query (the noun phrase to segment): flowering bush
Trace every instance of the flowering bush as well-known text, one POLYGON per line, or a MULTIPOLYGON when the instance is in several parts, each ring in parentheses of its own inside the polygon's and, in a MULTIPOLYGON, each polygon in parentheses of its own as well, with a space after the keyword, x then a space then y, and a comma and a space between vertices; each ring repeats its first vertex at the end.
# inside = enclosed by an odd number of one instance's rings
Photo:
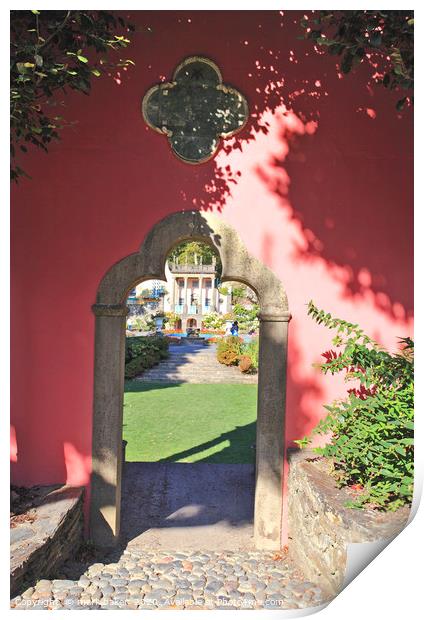
POLYGON ((218 330, 222 328, 225 324, 225 320, 223 316, 216 312, 211 312, 206 314, 203 319, 203 323, 206 328, 214 330, 218 330))
POLYGON ((206 342, 208 345, 211 344, 219 342, 221 339, 221 337, 217 336, 219 337, 212 337, 208 338, 206 342))
POLYGON ((238 321, 240 331, 245 331, 245 332, 253 330, 256 331, 259 327, 259 306, 256 304, 251 307, 252 308, 247 308, 240 304, 234 304, 233 311, 234 319, 238 321))
MULTIPOLYGON (((349 389, 346 398, 325 406, 329 413, 318 424, 311 435, 332 434, 331 442, 322 448, 314 448, 315 452, 328 458, 333 464, 333 473, 340 486, 350 486, 360 493, 355 500, 349 502, 348 506, 358 508, 365 504, 388 510, 395 510, 412 500, 413 486, 413 370, 414 342, 409 338, 401 338, 402 350, 392 355, 366 335, 358 326, 325 313, 310 302, 307 312, 319 323, 337 331, 332 344, 341 351, 329 350, 323 354, 325 362, 319 365, 324 374, 345 372, 346 381, 356 381, 357 385, 349 389)), ((301 448, 311 443, 311 436, 295 441, 301 448)))
POLYGON ((150 315, 140 316, 132 317, 128 318, 127 323, 128 328, 137 331, 143 331, 147 332, 155 329, 155 322, 150 315))

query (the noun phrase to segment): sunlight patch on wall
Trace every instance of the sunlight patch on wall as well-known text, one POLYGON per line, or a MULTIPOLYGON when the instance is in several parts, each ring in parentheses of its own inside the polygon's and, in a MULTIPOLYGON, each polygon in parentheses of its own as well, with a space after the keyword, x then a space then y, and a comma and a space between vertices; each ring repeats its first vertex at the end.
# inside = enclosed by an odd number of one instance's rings
POLYGON ((90 478, 91 462, 91 457, 82 455, 71 442, 64 442, 64 456, 66 471, 66 484, 73 486, 80 486, 88 484, 90 478))
MULTIPOLYGON (((329 348, 332 335, 326 328, 317 325, 307 317, 306 303, 312 298, 319 307, 337 316, 358 324, 372 337, 391 350, 397 348, 398 337, 412 335, 412 320, 407 320, 403 307, 374 289, 372 273, 364 267, 357 275, 357 289, 353 294, 349 287, 353 273, 349 265, 338 265, 321 256, 321 243, 312 231, 305 229, 298 214, 302 211, 302 204, 291 205, 290 178, 284 164, 293 144, 301 157, 301 139, 311 139, 320 128, 316 121, 305 123, 282 104, 273 112, 265 111, 260 120, 268 126, 268 133, 256 132, 253 139, 228 153, 220 152, 215 160, 220 170, 238 171, 239 175, 222 209, 222 218, 236 228, 251 253, 270 267, 282 281, 286 289, 293 318, 290 328, 289 355, 288 408, 294 407, 302 412, 302 430, 310 429, 324 413, 322 405, 345 393, 346 388, 341 377, 322 377, 312 364, 321 361, 320 354, 329 348), (296 346, 296 355, 291 354, 296 346), (295 393, 298 388, 301 395, 295 393)), ((300 426, 294 423, 288 439, 296 438, 300 426)), ((291 413, 297 417, 299 411, 291 413)), ((303 182, 308 185, 308 177, 303 182)))
POLYGON ((16 430, 14 425, 10 425, 10 460, 13 464, 14 463, 18 462, 18 452, 17 445, 16 430))

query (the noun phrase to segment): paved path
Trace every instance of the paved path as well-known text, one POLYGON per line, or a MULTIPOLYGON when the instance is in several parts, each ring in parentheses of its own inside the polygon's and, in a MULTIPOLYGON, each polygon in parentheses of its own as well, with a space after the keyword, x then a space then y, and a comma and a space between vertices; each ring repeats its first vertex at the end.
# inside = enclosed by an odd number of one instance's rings
MULTIPOLYGON (((17 609, 290 609, 316 607, 324 602, 322 591, 314 584, 305 580, 286 552, 254 551, 252 543, 253 523, 254 470, 252 465, 197 463, 126 463, 124 468, 122 508, 122 545, 112 553, 92 555, 88 561, 69 561, 53 579, 43 579, 33 584, 11 601, 11 607, 17 609)), ((215 360, 215 346, 170 346, 170 359, 137 379, 143 381, 211 383, 254 383, 257 377, 242 375, 239 370, 222 366, 215 360)))
POLYGON ((252 541, 254 470, 252 465, 211 464, 207 463, 126 463, 124 472, 122 518, 122 544, 119 550, 90 557, 90 561, 70 561, 51 579, 42 579, 11 600, 11 608, 22 609, 292 609, 319 606, 324 600, 319 586, 305 580, 286 552, 254 551, 252 541))
POLYGON ((121 529, 123 542, 145 549, 175 549, 182 548, 218 550, 253 550, 254 465, 248 464, 180 463, 145 463, 131 462, 124 465, 122 504, 122 518, 121 529))
POLYGON ((257 383, 257 374, 243 374, 236 366, 226 366, 218 362, 216 358, 216 344, 205 345, 202 343, 184 344, 169 346, 169 358, 145 372, 135 379, 139 381, 173 383, 237 383, 248 384, 257 383))

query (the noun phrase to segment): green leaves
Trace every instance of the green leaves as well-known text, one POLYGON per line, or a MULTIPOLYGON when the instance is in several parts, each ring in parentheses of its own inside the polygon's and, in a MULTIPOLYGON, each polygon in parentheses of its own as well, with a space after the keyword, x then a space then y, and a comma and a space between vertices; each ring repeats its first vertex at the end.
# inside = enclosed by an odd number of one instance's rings
POLYGON ((11 116, 11 178, 16 182, 24 172, 16 161, 16 154, 21 155, 27 151, 27 145, 31 144, 46 151, 51 141, 59 139, 61 130, 66 126, 64 122, 51 116, 50 106, 56 92, 66 93, 69 88, 86 94, 90 92, 92 79, 117 67, 126 67, 133 63, 129 59, 112 62, 105 57, 110 50, 126 48, 131 43, 127 35, 134 28, 121 18, 117 20, 113 14, 105 11, 76 11, 56 10, 48 11, 28 10, 11 10, 11 87, 10 94, 11 116))
MULTIPOLYGON (((413 379, 414 342, 409 338, 399 340, 403 348, 398 352, 390 354, 370 338, 355 324, 334 317, 317 308, 311 300, 308 305, 308 313, 316 322, 336 331, 337 335, 332 342, 339 351, 327 351, 324 355, 326 361, 319 365, 323 373, 345 373, 345 381, 355 381, 355 387, 348 390, 348 395, 343 399, 324 406, 328 413, 317 425, 310 436, 331 434, 331 440, 325 447, 314 450, 334 462, 334 473, 340 486, 359 485, 364 488, 364 492, 348 505, 358 508, 368 503, 386 510, 395 510, 412 499, 413 465, 413 402, 414 398, 413 379)), ((310 444, 311 436, 295 441, 300 448, 310 444)))
POLYGON ((386 12, 366 10, 350 10, 348 11, 315 11, 309 15, 309 19, 301 18, 300 23, 304 31, 304 38, 310 39, 312 43, 326 49, 331 56, 341 56, 340 69, 344 74, 350 73, 355 66, 363 62, 370 64, 371 74, 384 74, 384 78, 372 77, 370 78, 390 89, 403 89, 411 92, 397 102, 396 107, 398 111, 402 111, 407 103, 412 102, 414 59, 414 20, 412 11, 392 10, 386 12))

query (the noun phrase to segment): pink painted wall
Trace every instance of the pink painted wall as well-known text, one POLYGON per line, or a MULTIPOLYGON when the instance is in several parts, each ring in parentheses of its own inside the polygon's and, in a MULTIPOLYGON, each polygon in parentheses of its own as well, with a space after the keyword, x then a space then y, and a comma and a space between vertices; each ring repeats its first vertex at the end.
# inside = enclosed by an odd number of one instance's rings
POLYGON ((90 309, 102 276, 116 261, 136 250, 153 224, 170 213, 186 209, 212 209, 238 230, 250 252, 271 268, 285 284, 293 317, 290 327, 287 418, 287 444, 308 432, 324 412, 322 405, 346 390, 339 379, 324 378, 311 366, 330 345, 330 334, 306 316, 306 304, 310 298, 329 312, 360 324, 387 347, 395 347, 398 338, 412 333, 412 111, 406 110, 401 117, 395 109, 396 96, 369 82, 370 70, 361 66, 355 75, 339 78, 334 59, 314 52, 309 42, 300 41, 299 12, 211 12, 138 12, 130 16, 145 31, 138 33, 128 55, 137 62, 136 68, 96 81, 91 96, 72 94, 66 97, 66 117, 79 123, 63 132, 63 139, 46 155, 37 151, 21 161, 33 180, 23 179, 13 191, 12 220, 12 476, 15 484, 55 483, 88 484, 91 466, 94 318, 90 309), (215 159, 199 166, 186 165, 172 155, 165 138, 147 128, 140 114, 140 102, 146 90, 164 76, 169 79, 175 66, 187 55, 210 56, 221 68, 225 82, 235 85, 248 99, 252 119, 237 139, 227 141, 215 159))

